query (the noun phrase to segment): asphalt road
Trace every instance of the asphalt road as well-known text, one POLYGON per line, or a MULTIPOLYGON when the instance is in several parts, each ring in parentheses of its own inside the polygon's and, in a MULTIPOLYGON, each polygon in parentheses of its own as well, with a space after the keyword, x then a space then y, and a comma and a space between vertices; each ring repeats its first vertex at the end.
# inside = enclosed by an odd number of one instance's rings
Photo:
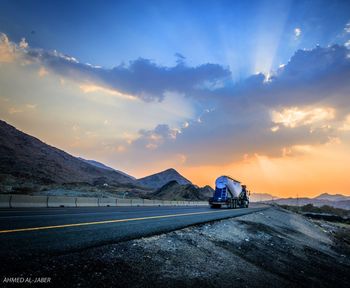
POLYGON ((211 209, 207 207, 102 207, 80 208, 34 208, 0 209, 0 258, 9 258, 39 255, 54 255, 83 250, 84 249, 157 234, 167 232, 188 226, 215 220, 238 216, 266 209, 266 206, 254 204, 250 208, 232 209, 211 209))

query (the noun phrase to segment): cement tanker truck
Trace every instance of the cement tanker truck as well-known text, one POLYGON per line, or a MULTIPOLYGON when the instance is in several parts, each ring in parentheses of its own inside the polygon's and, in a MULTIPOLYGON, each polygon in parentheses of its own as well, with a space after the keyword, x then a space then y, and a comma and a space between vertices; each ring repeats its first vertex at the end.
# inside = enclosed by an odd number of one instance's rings
POLYGON ((247 190, 245 185, 243 185, 238 181, 228 176, 221 176, 215 180, 215 191, 213 196, 209 200, 209 204, 211 208, 221 208, 222 206, 226 206, 229 208, 234 208, 241 207, 248 208, 249 204, 249 193, 247 190))

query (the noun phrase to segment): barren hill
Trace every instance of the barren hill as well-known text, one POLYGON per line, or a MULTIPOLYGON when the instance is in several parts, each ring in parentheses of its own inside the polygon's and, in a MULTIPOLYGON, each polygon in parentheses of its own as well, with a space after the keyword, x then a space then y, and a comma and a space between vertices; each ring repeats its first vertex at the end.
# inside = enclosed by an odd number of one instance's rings
POLYGON ((166 184, 171 181, 175 181, 179 184, 184 185, 188 184, 192 184, 189 180, 184 177, 174 169, 171 168, 164 171, 145 177, 137 180, 137 182, 140 186, 144 186, 150 188, 158 189, 166 184))

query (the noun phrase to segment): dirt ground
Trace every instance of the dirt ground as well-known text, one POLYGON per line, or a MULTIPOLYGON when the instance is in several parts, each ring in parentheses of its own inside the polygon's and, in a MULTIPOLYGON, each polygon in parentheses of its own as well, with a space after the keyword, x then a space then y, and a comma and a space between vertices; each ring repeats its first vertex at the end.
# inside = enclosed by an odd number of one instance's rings
POLYGON ((337 224, 321 221, 312 221, 300 215, 278 208, 271 208, 265 211, 188 228, 161 235, 104 246, 70 254, 37 259, 31 259, 30 263, 24 260, 11 267, 1 268, 1 273, 9 273, 14 276, 30 277, 29 276, 51 277, 51 285, 65 287, 316 287, 350 287, 350 248, 349 242, 350 226, 342 224, 337 224))

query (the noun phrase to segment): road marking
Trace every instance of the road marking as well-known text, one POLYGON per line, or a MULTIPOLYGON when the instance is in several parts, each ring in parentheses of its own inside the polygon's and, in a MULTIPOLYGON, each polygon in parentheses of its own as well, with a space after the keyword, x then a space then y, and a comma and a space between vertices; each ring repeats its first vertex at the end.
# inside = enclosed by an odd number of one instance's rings
POLYGON ((138 218, 120 219, 91 222, 88 222, 68 224, 49 226, 34 227, 28 228, 24 228, 8 230, 0 230, 0 234, 19 232, 32 231, 55 229, 71 227, 77 227, 82 226, 95 225, 115 223, 144 220, 155 219, 168 218, 186 216, 195 215, 208 214, 219 213, 233 211, 235 210, 220 210, 218 211, 195 212, 190 213, 174 214, 167 215, 151 216, 138 218))

